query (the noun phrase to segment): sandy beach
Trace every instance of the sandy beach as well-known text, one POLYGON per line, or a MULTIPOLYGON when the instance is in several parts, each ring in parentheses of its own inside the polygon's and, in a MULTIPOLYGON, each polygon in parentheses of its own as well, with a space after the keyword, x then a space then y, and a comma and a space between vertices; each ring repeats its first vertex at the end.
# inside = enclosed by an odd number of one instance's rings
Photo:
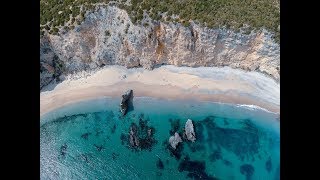
POLYGON ((70 75, 62 82, 56 85, 50 85, 40 92, 40 116, 57 108, 79 101, 92 99, 104 96, 119 97, 128 89, 133 89, 135 97, 150 97, 168 99, 189 99, 203 101, 209 101, 238 104, 255 105, 276 113, 280 113, 280 85, 270 78, 260 73, 254 72, 247 72, 227 67, 220 68, 214 67, 202 67, 196 68, 168 66, 162 66, 151 71, 140 68, 127 69, 121 66, 109 66, 93 72, 81 72, 74 75, 70 75))

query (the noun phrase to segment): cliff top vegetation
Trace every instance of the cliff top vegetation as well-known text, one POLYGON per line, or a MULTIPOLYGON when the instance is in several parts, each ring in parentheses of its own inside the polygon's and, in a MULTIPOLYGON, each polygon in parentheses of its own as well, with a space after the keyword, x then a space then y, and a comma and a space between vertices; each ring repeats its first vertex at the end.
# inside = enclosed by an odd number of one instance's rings
POLYGON ((130 16, 131 20, 135 23, 142 23, 143 15, 145 11, 153 20, 164 22, 173 22, 180 23, 185 26, 189 26, 191 20, 209 28, 214 28, 225 27, 237 31, 245 25, 248 25, 247 32, 264 28, 274 33, 274 39, 280 44, 280 0, 192 0, 119 0, 115 1, 105 0, 40 0, 40 36, 46 31, 51 34, 57 34, 61 28, 68 30, 73 28, 84 20, 86 11, 94 11, 95 5, 114 5, 126 10, 130 16))

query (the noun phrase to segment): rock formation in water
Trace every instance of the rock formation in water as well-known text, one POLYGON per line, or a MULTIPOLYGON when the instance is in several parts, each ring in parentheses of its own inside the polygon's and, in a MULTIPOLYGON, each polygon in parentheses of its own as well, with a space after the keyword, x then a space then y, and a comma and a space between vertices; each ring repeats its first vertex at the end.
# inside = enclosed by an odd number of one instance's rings
POLYGON ((250 71, 258 71, 266 74, 280 82, 280 46, 272 38, 272 34, 265 30, 256 31, 249 34, 237 33, 227 29, 211 29, 206 27, 202 27, 192 22, 189 27, 185 27, 178 23, 164 23, 152 20, 145 14, 144 18, 141 23, 136 25, 132 23, 126 11, 113 6, 102 7, 97 6, 95 11, 91 13, 87 13, 84 22, 69 31, 62 31, 57 35, 45 35, 40 40, 40 89, 58 78, 62 75, 84 70, 96 69, 105 65, 122 65, 128 68, 137 67, 143 67, 147 69, 151 69, 159 65, 168 64, 179 66, 188 66, 192 67, 205 66, 229 66, 233 68, 238 68, 250 71))
POLYGON ((155 128, 151 126, 148 126, 148 122, 147 120, 143 120, 143 116, 139 116, 139 124, 137 125, 136 123, 132 123, 129 129, 129 133, 127 135, 122 133, 120 137, 121 141, 123 145, 127 144, 127 147, 136 151, 141 150, 147 150, 151 151, 153 146, 157 143, 157 141, 154 136, 155 132, 155 128))
POLYGON ((175 133, 173 137, 172 135, 169 139, 169 142, 172 148, 175 149, 176 149, 176 147, 181 141, 182 143, 182 140, 178 133, 175 133))
POLYGON ((138 128, 136 124, 132 124, 130 128, 129 135, 130 139, 129 137, 129 140, 131 147, 139 147, 139 141, 138 132, 138 128))
POLYGON ((185 125, 185 132, 186 136, 189 141, 195 142, 196 138, 194 129, 193 124, 191 119, 188 119, 185 125))
POLYGON ((130 99, 132 96, 133 92, 132 90, 128 90, 125 94, 122 95, 122 99, 120 105, 120 110, 123 116, 127 114, 125 113, 127 113, 130 99))

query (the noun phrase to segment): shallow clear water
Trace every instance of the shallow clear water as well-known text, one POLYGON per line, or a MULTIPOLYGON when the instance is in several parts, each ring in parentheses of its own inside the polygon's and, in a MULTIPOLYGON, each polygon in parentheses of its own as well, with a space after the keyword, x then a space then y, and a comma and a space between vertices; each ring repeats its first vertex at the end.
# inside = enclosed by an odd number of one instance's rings
POLYGON ((125 117, 121 117, 118 109, 120 100, 116 98, 103 98, 70 105, 49 113, 41 119, 40 136, 40 173, 41 179, 191 179, 198 179, 202 176, 202 179, 280 179, 280 135, 278 115, 258 109, 233 105, 207 102, 185 101, 172 101, 147 98, 133 98, 134 109, 128 113, 125 117), (196 132, 196 142, 185 141, 178 146, 176 152, 179 156, 174 156, 167 143, 171 133, 175 132, 174 127, 182 136, 183 129, 188 118, 193 120, 196 132), (152 128, 154 144, 147 144, 145 149, 130 147, 127 141, 130 127, 133 123, 137 124, 141 137, 145 137, 144 130, 152 128))

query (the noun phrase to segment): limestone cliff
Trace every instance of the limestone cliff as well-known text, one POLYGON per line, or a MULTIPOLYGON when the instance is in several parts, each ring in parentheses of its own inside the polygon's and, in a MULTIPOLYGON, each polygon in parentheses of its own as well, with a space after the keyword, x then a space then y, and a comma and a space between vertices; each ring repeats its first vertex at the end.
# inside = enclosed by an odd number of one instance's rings
POLYGON ((129 68, 141 66, 145 68, 150 69, 163 64, 170 64, 178 66, 189 66, 193 67, 202 66, 229 66, 233 68, 239 68, 251 71, 258 71, 266 74, 280 82, 280 49, 279 44, 275 43, 271 37, 270 33, 264 30, 257 32, 252 32, 247 35, 240 32, 236 33, 230 30, 224 29, 210 29, 205 27, 201 27, 192 22, 188 28, 176 23, 165 24, 160 22, 153 21, 146 15, 140 25, 134 25, 130 20, 126 11, 113 6, 103 7, 97 6, 93 13, 87 13, 85 20, 82 24, 67 32, 60 31, 60 36, 48 35, 40 40, 40 75, 41 77, 40 88, 62 73, 70 73, 82 70, 94 69, 106 65, 122 65, 129 68), (59 70, 55 69, 60 66, 59 70))

